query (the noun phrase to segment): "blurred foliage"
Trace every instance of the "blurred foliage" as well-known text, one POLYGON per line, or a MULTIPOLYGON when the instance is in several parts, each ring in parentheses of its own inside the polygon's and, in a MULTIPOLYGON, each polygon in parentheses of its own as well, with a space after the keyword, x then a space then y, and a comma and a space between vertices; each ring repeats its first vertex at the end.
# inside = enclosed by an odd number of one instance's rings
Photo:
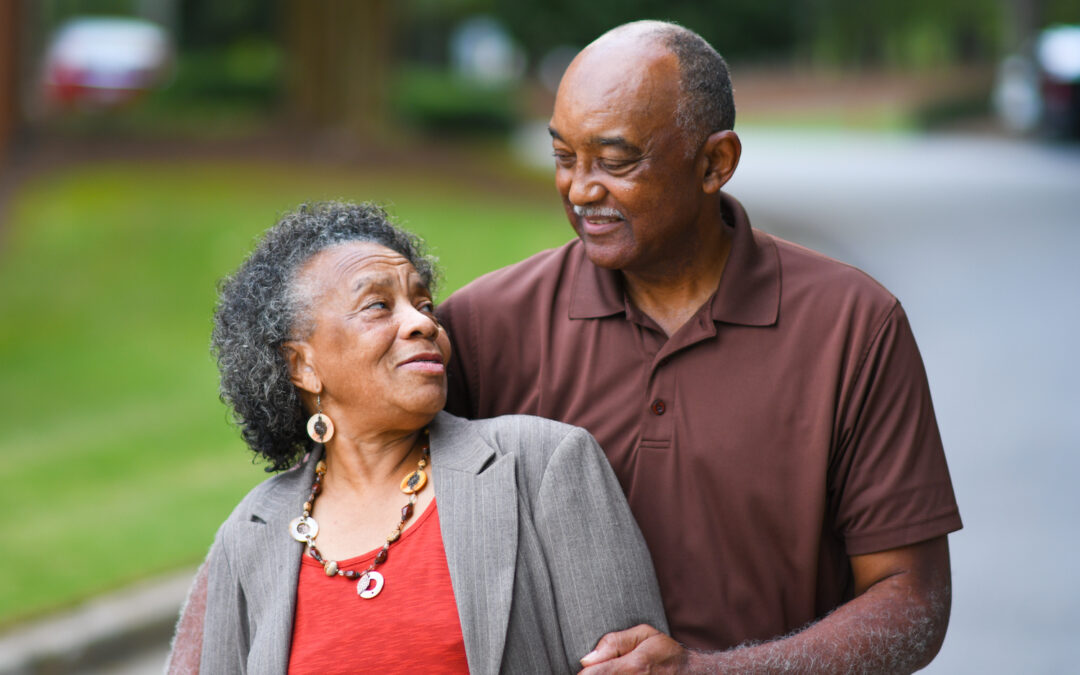
POLYGON ((908 0, 903 3, 868 3, 857 0, 818 0, 818 7, 814 14, 814 28, 810 37, 813 60, 818 62, 865 65, 883 65, 918 68, 960 62, 987 62, 996 57, 1002 38, 1001 29, 1005 20, 1003 3, 983 0, 908 0))
POLYGON ((983 0, 909 0, 905 2, 868 3, 861 0, 810 0, 794 3, 784 0, 600 0, 588 3, 557 0, 542 3, 494 0, 492 8, 535 55, 562 43, 583 46, 608 29, 623 22, 644 18, 671 20, 697 31, 730 60, 779 61, 808 60, 821 65, 880 65, 914 67, 989 58, 997 53, 1003 16, 1003 3, 983 0))
POLYGON ((517 104, 520 87, 517 83, 491 85, 460 77, 444 68, 413 66, 400 68, 392 80, 391 104, 398 118, 416 127, 429 131, 441 130, 450 133, 498 133, 510 130, 520 116, 517 104))
POLYGON ((1042 18, 1046 25, 1057 23, 1080 24, 1080 0, 1042 0, 1043 6, 1043 14, 1042 18))
POLYGON ((283 55, 280 46, 268 39, 251 37, 225 44, 181 51, 177 61, 174 80, 163 90, 167 99, 202 100, 208 99, 244 101, 268 106, 277 100, 281 88, 283 55))
POLYGON ((588 2, 573 0, 547 0, 543 2, 520 2, 516 0, 493 0, 491 9, 493 14, 505 22, 513 33, 534 56, 558 45, 584 46, 608 29, 625 22, 648 18, 675 21, 698 32, 728 58, 762 57, 769 58, 789 53, 797 46, 802 27, 810 25, 811 3, 793 3, 786 0, 595 0, 588 2))
POLYGON ((281 0, 229 0, 225 2, 218 0, 183 0, 176 3, 179 14, 179 30, 178 41, 181 48, 198 47, 216 47, 243 40, 277 38, 278 20, 281 15, 281 0))

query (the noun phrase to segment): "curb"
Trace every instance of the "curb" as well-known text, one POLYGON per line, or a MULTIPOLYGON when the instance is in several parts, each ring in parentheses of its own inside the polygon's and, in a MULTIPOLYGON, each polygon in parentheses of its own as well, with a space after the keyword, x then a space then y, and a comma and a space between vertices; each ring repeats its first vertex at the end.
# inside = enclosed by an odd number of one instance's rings
POLYGON ((61 675, 116 662, 151 648, 167 645, 172 635, 179 612, 194 574, 193 569, 137 584, 125 589, 93 599, 78 607, 19 627, 0 635, 0 675, 61 675))

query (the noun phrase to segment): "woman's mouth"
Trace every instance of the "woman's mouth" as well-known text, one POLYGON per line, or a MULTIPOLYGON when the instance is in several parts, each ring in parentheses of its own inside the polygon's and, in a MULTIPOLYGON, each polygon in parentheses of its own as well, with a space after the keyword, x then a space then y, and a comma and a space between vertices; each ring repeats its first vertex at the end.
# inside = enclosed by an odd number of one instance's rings
POLYGON ((436 352, 429 352, 414 355, 406 359, 398 365, 399 368, 419 373, 434 374, 441 374, 445 373, 445 363, 442 355, 436 352))

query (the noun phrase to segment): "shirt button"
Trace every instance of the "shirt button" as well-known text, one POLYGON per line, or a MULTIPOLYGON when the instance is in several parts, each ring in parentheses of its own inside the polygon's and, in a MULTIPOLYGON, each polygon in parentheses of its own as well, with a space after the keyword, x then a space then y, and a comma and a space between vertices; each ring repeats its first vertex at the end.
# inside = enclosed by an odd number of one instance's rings
POLYGON ((656 415, 659 416, 664 414, 666 410, 666 405, 663 400, 658 398, 653 401, 650 407, 651 411, 656 415))

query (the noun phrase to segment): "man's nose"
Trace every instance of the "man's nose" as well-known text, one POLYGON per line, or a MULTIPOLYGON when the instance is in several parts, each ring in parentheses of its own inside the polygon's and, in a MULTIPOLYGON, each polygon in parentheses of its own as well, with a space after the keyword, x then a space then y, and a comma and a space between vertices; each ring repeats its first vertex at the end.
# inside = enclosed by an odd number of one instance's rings
POLYGON ((579 168, 574 171, 568 194, 568 198, 572 205, 582 206, 597 202, 604 196, 604 187, 596 178, 593 172, 583 168, 579 168))

